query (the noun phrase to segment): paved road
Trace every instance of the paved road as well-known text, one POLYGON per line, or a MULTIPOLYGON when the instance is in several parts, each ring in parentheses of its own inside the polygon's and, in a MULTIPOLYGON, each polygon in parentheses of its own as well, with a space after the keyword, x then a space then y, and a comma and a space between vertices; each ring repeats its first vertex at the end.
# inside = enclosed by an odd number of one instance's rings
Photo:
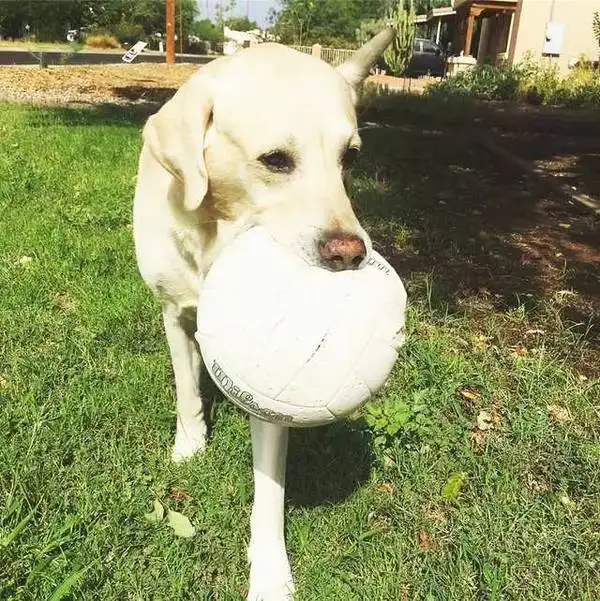
MULTIPOLYGON (((74 53, 55 51, 44 51, 44 55, 49 65, 58 65, 62 64, 77 65, 126 64, 120 59, 124 53, 80 52, 74 53)), ((33 65, 38 64, 38 60, 28 50, 8 50, 0 48, 0 65, 33 65)), ((177 62, 205 64, 216 58, 212 56, 196 55, 177 55, 177 62)), ((144 52, 135 59, 133 63, 165 63, 165 55, 144 52)), ((39 51, 35 54, 39 56, 39 51)))

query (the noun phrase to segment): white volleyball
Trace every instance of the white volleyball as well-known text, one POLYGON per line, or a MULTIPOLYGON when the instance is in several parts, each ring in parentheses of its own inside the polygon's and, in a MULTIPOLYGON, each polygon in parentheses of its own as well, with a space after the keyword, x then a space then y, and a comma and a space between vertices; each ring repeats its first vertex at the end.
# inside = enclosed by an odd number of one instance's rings
POLYGON ((242 234, 223 250, 210 269, 200 291, 196 335, 206 367, 218 387, 230 400, 249 413, 265 420, 295 427, 322 425, 344 416, 359 408, 384 384, 392 369, 403 341, 407 297, 403 284, 393 268, 376 252, 372 251, 366 266, 358 270, 332 272, 308 263, 299 255, 279 244, 261 227, 255 227, 242 234))

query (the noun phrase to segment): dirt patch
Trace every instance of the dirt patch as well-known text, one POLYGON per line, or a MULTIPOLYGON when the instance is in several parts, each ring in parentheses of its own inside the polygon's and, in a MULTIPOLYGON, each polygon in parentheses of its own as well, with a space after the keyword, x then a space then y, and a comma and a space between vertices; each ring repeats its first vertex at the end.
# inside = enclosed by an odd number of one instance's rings
POLYGON ((167 65, 163 64, 141 64, 135 65, 89 66, 59 66, 42 69, 35 67, 0 67, 0 100, 35 102, 47 104, 86 104, 109 103, 126 104, 144 102, 166 102, 188 77, 198 69, 198 65, 186 64, 167 65))
MULTIPOLYGON (((467 135, 461 135, 454 130, 431 130, 424 124, 413 123, 402 128, 368 130, 363 133, 364 147, 371 178, 380 183, 378 199, 372 198, 361 208, 376 241, 401 274, 419 274, 433 282, 433 289, 426 291, 440 308, 483 317, 492 312, 502 313, 523 306, 532 315, 544 320, 555 319, 554 324, 545 323, 547 343, 566 332, 587 341, 589 354, 569 358, 584 371, 594 373, 600 360, 600 221, 594 213, 546 190, 536 179, 528 177, 488 152, 467 135), (400 223, 410 233, 399 240, 392 222, 400 223)), ((518 344, 520 333, 506 333, 506 344, 518 344)))
POLYGON ((375 75, 368 78, 366 83, 385 87, 392 91, 418 94, 422 94, 430 83, 440 80, 439 78, 429 77, 409 78, 411 77, 396 77, 388 75, 375 75))
POLYGON ((526 136, 520 135, 515 132, 500 132, 498 136, 498 143, 511 152, 521 158, 531 161, 537 166, 543 169, 555 177, 558 182, 568 184, 573 190, 600 198, 600 147, 596 136, 585 136, 563 135, 552 133, 532 133, 526 136))
MULTIPOLYGON (((198 69, 198 64, 182 64, 173 65, 157 64, 86 66, 51 66, 45 69, 37 67, 16 67, 10 66, 0 67, 0 101, 19 101, 49 104, 88 104, 109 103, 124 104, 155 103, 162 104, 170 98, 188 77, 198 69)), ((387 87, 392 90, 421 93, 427 84, 428 78, 411 79, 380 75, 369 78, 369 82, 387 87)))

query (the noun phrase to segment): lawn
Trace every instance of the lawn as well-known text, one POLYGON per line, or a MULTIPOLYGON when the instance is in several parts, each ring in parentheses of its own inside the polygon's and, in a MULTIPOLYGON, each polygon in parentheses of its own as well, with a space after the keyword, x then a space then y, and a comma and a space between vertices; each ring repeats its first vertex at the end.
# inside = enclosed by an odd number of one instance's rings
MULTIPOLYGON (((364 131, 364 152, 354 171, 353 197, 380 250, 392 261, 407 284, 410 303, 408 342, 389 382, 377 399, 351 420, 328 427, 292 432, 287 498, 287 538, 300 601, 596 601, 600 596, 600 401, 597 315, 600 297, 597 217, 562 203, 509 171, 462 137, 416 127, 364 131)), ((0 596, 1 600, 240 600, 247 589, 246 548, 252 497, 251 450, 247 419, 208 386, 207 394, 214 397, 212 442, 204 455, 177 467, 168 461, 175 426, 171 370, 157 305, 137 275, 131 239, 131 208, 143 115, 129 108, 42 108, 0 104, 0 431, 0 596), (193 538, 178 538, 168 526, 145 519, 155 500, 187 516, 198 530, 193 538)))

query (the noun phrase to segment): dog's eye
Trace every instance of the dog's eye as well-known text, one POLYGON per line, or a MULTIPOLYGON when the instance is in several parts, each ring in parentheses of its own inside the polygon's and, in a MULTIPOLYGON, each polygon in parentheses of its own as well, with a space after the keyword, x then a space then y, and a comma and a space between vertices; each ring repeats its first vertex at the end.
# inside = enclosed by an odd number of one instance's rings
POLYGON ((359 152, 359 148, 355 147, 349 147, 345 152, 342 158, 342 167, 346 168, 350 167, 355 161, 358 156, 359 152))
POLYGON ((295 163, 292 156, 284 151, 276 150, 271 152, 261 155, 258 160, 271 171, 283 173, 289 173, 295 168, 295 163))

